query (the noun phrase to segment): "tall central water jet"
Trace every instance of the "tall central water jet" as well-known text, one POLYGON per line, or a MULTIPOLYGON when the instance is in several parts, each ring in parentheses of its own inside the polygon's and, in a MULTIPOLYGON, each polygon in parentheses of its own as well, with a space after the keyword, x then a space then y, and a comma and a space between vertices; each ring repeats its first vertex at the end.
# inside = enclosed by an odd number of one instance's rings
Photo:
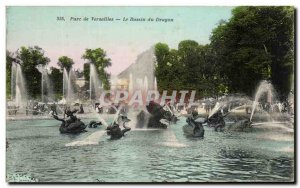
POLYGON ((69 71, 68 84, 68 92, 67 97, 69 100, 69 101, 73 99, 74 99, 74 91, 72 83, 72 80, 76 79, 75 78, 75 76, 73 70, 71 70, 69 71))
POLYGON ((157 91, 158 90, 157 85, 157 80, 155 76, 154 79, 154 90, 157 91))
POLYGON ((48 74, 52 72, 51 71, 47 69, 47 67, 41 64, 40 64, 36 66, 36 70, 37 68, 39 72, 40 72, 42 77, 41 82, 41 96, 42 102, 45 102, 50 100, 53 101, 53 88, 48 74), (46 96, 46 100, 45 99, 46 96))
POLYGON ((98 99, 100 97, 101 83, 100 78, 99 80, 98 74, 96 70, 96 68, 94 64, 90 63, 90 87, 89 85, 90 89, 90 100, 94 99, 98 99))
POLYGON ((26 83, 22 72, 21 65, 13 62, 12 64, 11 83, 11 92, 12 98, 16 106, 18 106, 21 108, 25 107, 27 104, 27 94, 26 83))
POLYGON ((68 82, 69 84, 68 78, 68 74, 66 69, 64 67, 63 72, 63 97, 66 101, 67 94, 68 82))
POLYGON ((16 90, 16 72, 17 72, 16 70, 17 68, 15 63, 12 63, 11 72, 11 100, 14 100, 15 98, 16 92, 15 94, 16 90))
POLYGON ((73 87, 72 80, 75 79, 75 76, 72 70, 69 71, 69 74, 65 68, 64 67, 63 76, 63 97, 68 104, 73 98, 74 100, 74 91, 73 87))
MULTIPOLYGON (((274 97, 273 93, 274 89, 271 83, 265 80, 264 80, 260 82, 259 87, 258 87, 255 95, 255 99, 253 103, 252 110, 250 118, 250 120, 251 122, 254 112, 259 100, 260 100, 263 95, 263 94, 267 94, 267 102, 271 103, 273 98, 274 98, 274 97)), ((270 105, 271 107, 271 104, 270 105)))

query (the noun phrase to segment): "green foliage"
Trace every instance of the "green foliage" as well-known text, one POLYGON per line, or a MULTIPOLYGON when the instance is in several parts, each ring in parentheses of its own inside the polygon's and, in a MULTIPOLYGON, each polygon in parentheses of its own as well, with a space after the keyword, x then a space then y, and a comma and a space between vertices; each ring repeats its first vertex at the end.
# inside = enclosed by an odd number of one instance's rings
POLYGON ((238 7, 233 9, 231 19, 227 21, 220 21, 218 27, 213 30, 210 38, 211 43, 204 46, 199 44, 195 41, 189 40, 181 41, 178 46, 178 50, 172 49, 170 50, 167 44, 159 43, 155 46, 155 53, 157 62, 156 73, 159 91, 166 90, 181 89, 192 90, 196 89, 199 96, 218 96, 228 92, 234 93, 236 92, 245 93, 252 96, 259 82, 264 79, 271 80, 277 91, 281 99, 286 98, 291 88, 291 83, 293 82, 294 48, 294 7, 238 7))
POLYGON ((20 62, 23 72, 27 85, 28 96, 33 97, 33 98, 41 95, 41 74, 35 67, 40 64, 44 65, 48 64, 49 61, 50 63, 50 59, 44 55, 44 51, 40 47, 36 46, 32 47, 25 48, 27 47, 21 47, 16 53, 16 60, 20 62))
POLYGON ((6 97, 9 98, 11 97, 11 76, 12 62, 15 61, 14 56, 13 58, 13 53, 12 53, 8 51, 6 51, 6 97))
POLYGON ((157 65, 155 73, 157 78, 157 85, 160 90, 166 89, 168 88, 167 86, 170 82, 167 75, 170 71, 168 71, 167 63, 167 59, 169 52, 169 48, 167 44, 159 43, 155 45, 155 53, 156 57, 157 65))
POLYGON ((225 74, 228 78, 226 84, 229 88, 229 92, 243 92, 251 95, 255 92, 255 88, 260 80, 265 79, 270 79, 283 99, 290 90, 291 76, 293 70, 294 58, 293 54, 294 50, 293 38, 294 32, 294 9, 291 7, 238 7, 232 10, 232 17, 228 22, 224 22, 217 27, 212 33, 211 40, 211 45, 219 59, 218 63, 222 68, 225 74))
POLYGON ((63 73, 60 69, 53 67, 49 68, 51 69, 51 74, 49 76, 52 82, 53 86, 53 91, 56 96, 56 98, 60 98, 63 94, 63 73))
POLYGON ((173 90, 196 90, 198 97, 211 96, 217 96, 225 90, 224 87, 221 87, 221 81, 219 70, 214 62, 215 58, 211 48, 208 45, 204 46, 200 45, 196 42, 191 40, 186 40, 179 43, 178 50, 174 49, 170 50, 167 44, 158 43, 155 47, 155 54, 157 62, 155 73, 157 78, 159 91, 166 90, 170 92, 173 90))
MULTIPOLYGON (((94 64, 97 70, 97 72, 99 76, 99 78, 102 82, 104 86, 104 89, 108 90, 110 87, 109 79, 110 75, 107 73, 105 69, 111 66, 111 59, 106 57, 106 53, 103 49, 99 48, 95 49, 86 49, 85 53, 83 54, 82 58, 88 60, 89 62, 94 64)), ((89 82, 89 71, 87 71, 87 65, 85 65, 84 75, 87 82, 89 82)))
POLYGON ((87 82, 89 82, 90 74, 90 67, 89 63, 84 63, 83 71, 84 77, 87 82))
POLYGON ((62 71, 65 69, 66 69, 68 73, 71 69, 74 63, 74 61, 70 58, 66 56, 61 56, 60 58, 59 56, 58 62, 59 63, 57 63, 59 67, 60 67, 62 71))

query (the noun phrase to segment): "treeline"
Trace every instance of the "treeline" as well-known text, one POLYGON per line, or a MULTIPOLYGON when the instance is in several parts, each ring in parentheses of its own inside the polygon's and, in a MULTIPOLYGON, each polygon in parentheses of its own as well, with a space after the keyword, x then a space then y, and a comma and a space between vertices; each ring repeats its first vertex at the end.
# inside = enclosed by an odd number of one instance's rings
POLYGON ((284 100, 290 91, 293 83, 294 59, 294 7, 238 7, 232 10, 232 17, 227 21, 222 20, 216 28, 212 31, 209 44, 205 45, 198 44, 196 41, 190 40, 181 41, 178 46, 178 49, 170 49, 167 44, 159 43, 155 47, 155 53, 157 62, 156 73, 159 90, 197 90, 198 97, 206 97, 210 96, 215 97, 228 93, 244 93, 252 97, 260 80, 270 80, 278 93, 280 100, 284 100))
MULTIPOLYGON (((37 46, 32 47, 22 47, 15 52, 6 51, 6 92, 7 98, 11 98, 11 76, 12 64, 13 62, 21 64, 22 71, 26 82, 27 91, 27 95, 31 98, 41 98, 41 88, 42 76, 36 67, 36 66, 40 64, 44 66, 48 65, 50 61, 50 58, 46 57, 44 50, 37 46)), ((105 70, 105 68, 111 66, 111 60, 106 57, 106 52, 100 48, 95 49, 86 49, 81 58, 89 61, 84 64, 84 68, 83 72, 76 72, 83 75, 86 81, 86 86, 88 89, 89 81, 89 63, 93 63, 95 66, 98 73, 99 79, 103 80, 103 85, 105 89, 110 89, 109 78, 109 74, 105 70)), ((75 63, 72 59, 66 56, 62 56, 57 59, 57 64, 59 68, 54 67, 50 67, 49 76, 52 83, 53 88, 56 99, 62 98, 63 92, 63 70, 66 69, 68 73, 73 67, 75 63)))

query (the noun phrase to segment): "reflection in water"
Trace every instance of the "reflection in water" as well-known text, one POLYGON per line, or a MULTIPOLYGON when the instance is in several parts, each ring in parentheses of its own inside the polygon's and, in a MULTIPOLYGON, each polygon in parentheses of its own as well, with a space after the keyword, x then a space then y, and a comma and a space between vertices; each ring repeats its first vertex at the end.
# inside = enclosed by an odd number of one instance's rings
MULTIPOLYGON (((255 182, 293 181, 294 161, 293 152, 286 152, 283 148, 293 148, 293 134, 287 134, 275 129, 258 129, 245 133, 235 133, 215 132, 205 126, 205 139, 197 139, 185 137, 181 129, 185 122, 183 118, 175 125, 171 125, 168 130, 133 130, 120 140, 110 140, 106 134, 99 136, 105 128, 89 129, 86 133, 78 135, 63 135, 59 133, 57 122, 53 120, 7 121, 7 139, 9 143, 7 150, 7 173, 28 176, 43 182, 164 182, 223 182, 230 181, 241 182, 257 181, 255 182), (263 136, 271 134, 278 135, 282 134, 290 139, 271 139, 263 136), (92 141, 94 145, 84 144, 75 144, 71 147, 67 147, 66 144, 78 141, 92 141)), ((84 120, 86 124, 90 120, 84 120)))

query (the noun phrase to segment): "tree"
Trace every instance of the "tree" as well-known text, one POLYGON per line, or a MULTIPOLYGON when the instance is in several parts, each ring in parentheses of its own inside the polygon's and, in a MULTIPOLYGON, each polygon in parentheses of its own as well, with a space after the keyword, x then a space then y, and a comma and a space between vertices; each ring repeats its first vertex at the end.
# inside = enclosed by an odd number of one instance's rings
POLYGON ((197 66, 197 74, 198 78, 196 86, 198 92, 200 97, 217 97, 227 92, 226 87, 223 82, 226 82, 226 76, 223 75, 221 71, 221 67, 217 64, 218 58, 214 53, 210 45, 199 45, 198 48, 199 58, 199 62, 197 66))
POLYGON ((206 45, 202 45, 192 40, 181 41, 178 46, 178 50, 170 49, 167 44, 159 43, 155 46, 155 53, 157 61, 156 73, 159 90, 176 89, 197 90, 198 97, 205 96, 218 96, 228 92, 233 93, 244 93, 248 95, 253 95, 260 80, 271 80, 281 100, 285 99, 290 91, 293 80, 294 58, 294 7, 238 7, 232 10, 232 17, 227 21, 220 21, 218 27, 213 30, 210 39, 211 43, 206 45))
POLYGON ((183 40, 185 41, 181 41, 178 45, 178 56, 183 68, 183 74, 182 78, 183 82, 183 89, 189 90, 193 90, 197 88, 197 86, 199 79, 199 74, 201 70, 199 65, 200 61, 199 62, 200 58, 198 51, 198 46, 199 46, 197 42, 192 40, 183 40))
POLYGON ((21 65, 22 69, 27 85, 28 96, 33 97, 35 97, 40 96, 41 92, 41 74, 36 68, 36 66, 40 64, 45 65, 47 65, 50 61, 50 59, 44 55, 44 53, 43 49, 37 46, 33 46, 35 47, 31 47, 25 48, 27 47, 21 47, 16 53, 16 61, 19 61, 21 65))
POLYGON ((293 39, 294 31, 294 8, 290 7, 238 7, 232 10, 232 18, 227 22, 222 22, 217 28, 213 30, 211 38, 211 45, 217 57, 217 62, 226 76, 227 85, 230 92, 243 92, 252 96, 258 83, 263 79, 270 79, 282 98, 286 97, 288 92, 290 91, 291 75, 293 71, 294 57, 293 55, 294 51, 293 39))
POLYGON ((158 90, 162 92, 163 90, 170 89, 168 86, 169 82, 167 74, 168 73, 168 69, 167 60, 169 53, 169 48, 167 44, 162 43, 158 43, 155 45, 155 49, 156 63, 155 74, 157 78, 157 84, 158 90))
POLYGON ((68 73, 71 69, 74 63, 74 61, 70 58, 66 56, 61 56, 60 58, 59 56, 58 62, 59 63, 57 63, 59 67, 60 67, 62 71, 63 71, 65 68, 68 73))
MULTIPOLYGON (((83 59, 88 60, 88 63, 91 63, 95 65, 99 78, 102 82, 105 90, 111 89, 110 88, 109 79, 110 75, 107 73, 105 69, 111 66, 111 59, 106 57, 106 53, 103 49, 99 48, 95 49, 86 49, 86 50, 82 57, 83 59)), ((88 83, 89 81, 89 72, 85 71, 85 78, 88 83)))
POLYGON ((221 81, 220 72, 217 65, 216 65, 213 53, 209 45, 199 45, 196 41, 188 40, 179 42, 178 49, 179 50, 173 49, 170 50, 167 44, 159 43, 155 44, 155 54, 157 62, 155 73, 157 78, 159 91, 166 90, 171 93, 172 90, 196 90, 197 97, 210 96, 217 96, 225 90, 220 83, 221 81))

